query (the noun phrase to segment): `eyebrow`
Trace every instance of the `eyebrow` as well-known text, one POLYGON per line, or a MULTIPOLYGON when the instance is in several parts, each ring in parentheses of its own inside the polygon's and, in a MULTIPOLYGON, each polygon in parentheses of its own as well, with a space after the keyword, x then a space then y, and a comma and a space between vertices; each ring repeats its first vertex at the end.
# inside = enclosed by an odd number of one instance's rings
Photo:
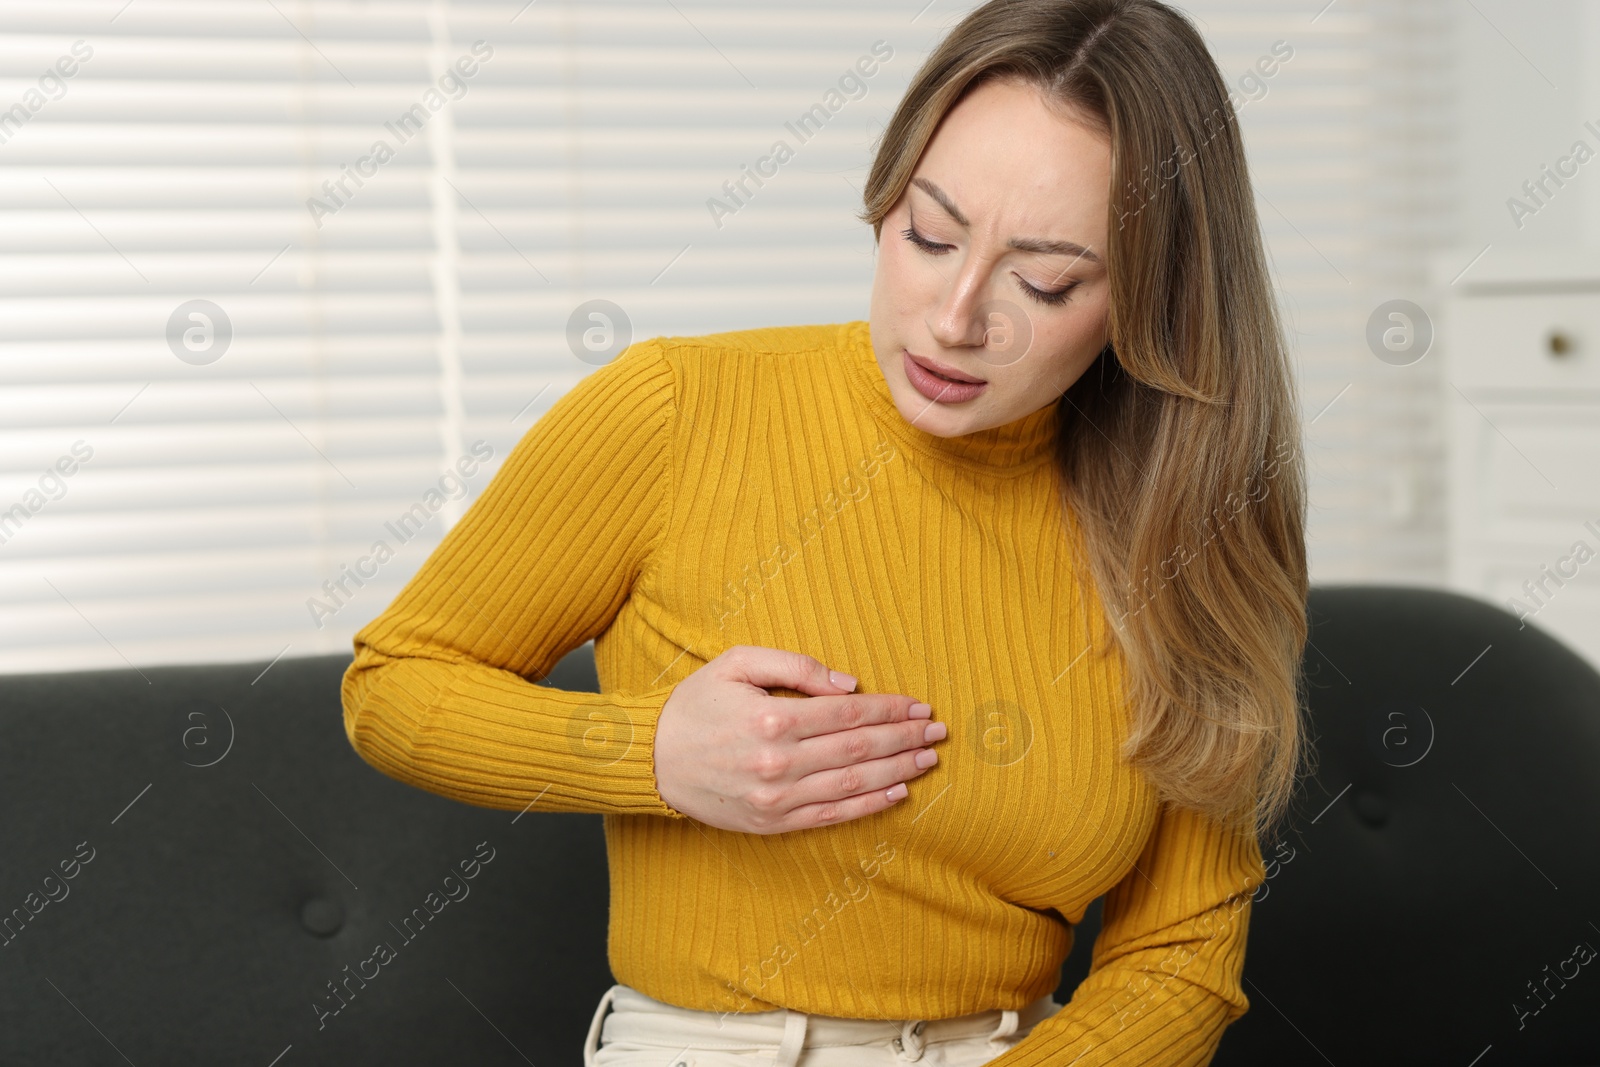
MULTIPOLYGON (((1084 259, 1098 264, 1102 262, 1100 257, 1083 245, 1067 240, 1049 240, 1038 238, 1014 238, 1007 242, 1008 247, 1022 251, 1054 255, 1068 255, 1084 259)), ((920 177, 912 178, 912 183, 921 189, 938 202, 943 209, 960 225, 970 228, 970 222, 946 193, 930 180, 920 177)))

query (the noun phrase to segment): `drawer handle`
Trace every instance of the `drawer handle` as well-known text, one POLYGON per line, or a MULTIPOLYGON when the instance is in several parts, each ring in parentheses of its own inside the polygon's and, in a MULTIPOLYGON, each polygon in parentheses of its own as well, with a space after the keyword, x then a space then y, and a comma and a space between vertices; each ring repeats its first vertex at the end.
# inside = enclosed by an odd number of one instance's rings
POLYGON ((1547 343, 1550 354, 1554 357, 1559 358, 1565 357, 1574 347, 1574 343, 1570 335, 1558 329, 1553 331, 1548 335, 1547 343))

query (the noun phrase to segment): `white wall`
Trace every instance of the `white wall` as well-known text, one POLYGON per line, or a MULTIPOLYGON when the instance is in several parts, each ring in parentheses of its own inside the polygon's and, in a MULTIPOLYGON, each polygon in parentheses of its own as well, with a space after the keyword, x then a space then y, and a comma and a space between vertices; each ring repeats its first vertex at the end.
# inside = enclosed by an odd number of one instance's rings
MULTIPOLYGON (((304 38, 268 6, 191 1, 11 0, 0 6, 0 107, 24 93, 40 67, 83 37, 97 49, 69 90, 0 148, 0 508, 13 501, 80 436, 97 452, 67 493, 0 548, 0 671, 272 657, 347 649, 351 633, 380 610, 468 499, 452 503, 325 627, 311 627, 305 604, 480 437, 496 459, 471 480, 474 493, 520 433, 590 367, 566 350, 567 314, 599 296, 625 305, 636 337, 864 316, 871 275, 871 232, 850 220, 873 140, 926 48, 973 4, 710 0, 673 6, 617 0, 300 1, 283 9, 304 25, 304 38), (471 41, 487 36, 498 50, 473 88, 338 215, 310 225, 304 201, 471 41), (704 203, 879 38, 897 52, 859 99, 723 227, 711 225, 704 203), (179 364, 163 337, 169 312, 194 297, 215 298, 235 319, 234 349, 209 368, 179 364)), ((1295 346, 1310 454, 1312 580, 1443 582, 1445 458, 1438 360, 1398 368, 1378 361, 1363 342, 1367 317, 1383 300, 1424 294, 1426 257, 1443 249, 1568 240, 1600 231, 1600 160, 1520 233, 1508 221, 1503 200, 1569 144, 1584 114, 1600 119, 1592 56, 1600 53, 1600 1, 1355 0, 1289 5, 1273 0, 1192 0, 1192 11, 1231 83, 1281 40, 1296 53, 1240 113, 1270 257, 1295 346)))

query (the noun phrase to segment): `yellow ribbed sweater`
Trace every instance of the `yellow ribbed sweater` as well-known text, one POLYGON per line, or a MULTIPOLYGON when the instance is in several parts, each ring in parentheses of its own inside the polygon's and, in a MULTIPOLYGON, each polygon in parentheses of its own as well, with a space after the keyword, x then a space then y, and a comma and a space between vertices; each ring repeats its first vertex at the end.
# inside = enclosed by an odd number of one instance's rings
POLYGON ((998 1067, 1204 1064, 1248 1002, 1240 986, 1251 897, 1266 876, 1256 839, 1165 803, 1117 755, 1128 728, 1120 655, 1089 650, 1106 623, 1097 596, 1075 584, 1050 447, 1059 416, 1054 404, 1009 425, 948 439, 915 428, 898 412, 874 358, 865 321, 644 340, 581 380, 527 431, 490 484, 389 607, 360 631, 342 689, 346 734, 364 760, 396 779, 473 805, 512 810, 603 813, 610 870, 609 962, 615 979, 662 1001, 710 1012, 792 1010, 858 1018, 937 1018, 1024 1005, 1054 990, 1077 923, 1093 900, 1106 896, 1090 974, 1061 1011, 992 1063, 998 1067), (716 830, 669 808, 655 788, 653 753, 656 718, 675 684, 736 643, 799 651, 860 678, 859 692, 903 693, 928 702, 950 731, 935 768, 909 782, 910 796, 874 817, 768 836, 716 830), (535 684, 568 652, 592 638, 602 693, 567 692, 535 684))

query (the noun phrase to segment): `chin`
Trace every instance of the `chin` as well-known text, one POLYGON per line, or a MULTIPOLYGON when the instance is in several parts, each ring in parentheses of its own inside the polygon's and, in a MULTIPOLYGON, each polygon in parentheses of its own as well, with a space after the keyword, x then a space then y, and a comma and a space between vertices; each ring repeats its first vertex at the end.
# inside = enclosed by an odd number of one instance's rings
POLYGON ((909 383, 902 380, 898 384, 900 390, 895 397, 896 405, 906 422, 923 431, 939 437, 954 437, 970 432, 969 425, 975 419, 971 413, 957 412, 946 406, 930 402, 913 388, 909 383))

